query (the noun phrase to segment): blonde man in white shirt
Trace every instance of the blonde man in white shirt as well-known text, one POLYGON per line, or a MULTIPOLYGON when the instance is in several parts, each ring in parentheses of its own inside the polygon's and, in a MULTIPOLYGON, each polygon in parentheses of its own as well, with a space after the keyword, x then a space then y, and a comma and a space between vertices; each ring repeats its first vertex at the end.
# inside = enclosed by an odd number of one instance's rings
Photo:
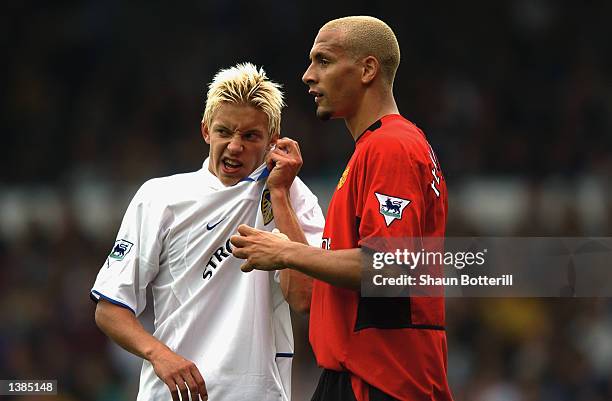
POLYGON ((310 307, 311 279, 293 270, 286 269, 278 273, 258 271, 245 274, 240 271, 241 261, 232 256, 230 237, 241 223, 271 231, 276 227, 292 240, 316 246, 320 243, 324 221, 317 199, 297 176, 302 163, 298 142, 280 137, 280 115, 284 102, 279 86, 267 78, 264 71, 247 62, 218 72, 210 85, 202 125, 202 134, 211 149, 200 171, 149 180, 137 192, 126 211, 117 239, 91 290, 91 296, 97 303, 95 318, 100 329, 123 348, 144 359, 137 401, 168 400, 192 400, 233 401, 244 400, 289 401, 293 344, 289 308, 303 312, 310 307), (147 285, 152 287, 155 315, 155 331, 151 336, 136 318, 145 309, 147 285))

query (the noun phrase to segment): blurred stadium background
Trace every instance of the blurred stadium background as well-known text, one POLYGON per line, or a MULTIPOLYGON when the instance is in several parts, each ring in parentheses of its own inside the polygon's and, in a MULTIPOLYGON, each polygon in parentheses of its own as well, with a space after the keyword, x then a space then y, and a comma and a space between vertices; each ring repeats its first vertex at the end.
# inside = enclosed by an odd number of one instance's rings
MULTIPOLYGON (((544 0, 432 2, 307 1, 302 2, 226 0, 169 2, 151 1, 10 1, 3 2, 0 32, 3 54, 1 86, 3 155, 0 164, 0 379, 33 378, 59 379, 60 400, 114 401, 135 399, 140 362, 111 344, 95 327, 88 290, 111 247, 123 213, 136 188, 148 178, 198 169, 209 151, 198 133, 207 84, 218 69, 246 60, 264 66, 271 78, 284 84, 288 104, 283 117, 283 134, 299 140, 305 161, 301 174, 326 207, 332 190, 354 146, 341 121, 322 123, 315 119, 313 102, 300 80, 314 36, 322 23, 337 16, 364 14, 378 16, 392 25, 400 41, 403 56, 394 91, 402 113, 422 128, 439 155, 450 191, 449 235, 611 236, 612 232, 612 2, 600 1, 561 2, 544 0)), ((603 401, 612 399, 612 302, 608 299, 448 299, 449 374, 456 401, 603 401)), ((318 373, 305 340, 307 318, 297 317, 294 401, 308 400, 318 373)))

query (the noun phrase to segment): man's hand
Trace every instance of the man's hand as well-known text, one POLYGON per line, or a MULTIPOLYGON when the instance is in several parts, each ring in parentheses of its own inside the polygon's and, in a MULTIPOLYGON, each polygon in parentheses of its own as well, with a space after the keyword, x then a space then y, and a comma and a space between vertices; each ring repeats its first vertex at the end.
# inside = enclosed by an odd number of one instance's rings
POLYGON ((238 227, 239 235, 231 236, 230 241, 234 247, 232 252, 237 258, 248 259, 241 267, 241 271, 248 272, 254 269, 268 271, 289 269, 281 272, 281 281, 283 273, 295 271, 336 286, 358 291, 361 287, 361 270, 363 266, 363 252, 360 248, 336 250, 332 251, 306 245, 298 242, 288 241, 279 233, 272 233, 259 230, 243 224, 238 227))
POLYGON ((243 224, 238 227, 238 235, 234 235, 229 239, 234 247, 232 252, 235 257, 248 260, 240 266, 243 272, 248 272, 256 269, 270 271, 283 269, 282 262, 282 256, 283 252, 291 242, 289 240, 287 236, 281 233, 276 228, 272 233, 259 230, 243 224))
POLYGON ((149 358, 156 374, 169 388, 173 401, 179 401, 179 390, 181 394, 181 400, 201 401, 207 401, 208 397, 205 382, 196 365, 192 362, 175 353, 168 348, 163 348, 158 351, 149 358), (188 397, 191 393, 191 398, 188 397))
POLYGON ((283 191, 288 192, 303 163, 298 142, 286 137, 278 140, 274 149, 267 154, 266 161, 267 166, 270 171, 270 174, 267 180, 267 185, 271 192, 278 191, 283 191))
POLYGON ((148 360, 152 365, 156 374, 168 387, 171 393, 173 401, 179 401, 179 390, 183 401, 190 400, 189 393, 191 391, 191 401, 208 401, 207 391, 204 380, 194 363, 177 354, 145 330, 132 312, 127 309, 104 300, 100 300, 96 307, 95 320, 100 329, 123 348, 132 353, 148 360))

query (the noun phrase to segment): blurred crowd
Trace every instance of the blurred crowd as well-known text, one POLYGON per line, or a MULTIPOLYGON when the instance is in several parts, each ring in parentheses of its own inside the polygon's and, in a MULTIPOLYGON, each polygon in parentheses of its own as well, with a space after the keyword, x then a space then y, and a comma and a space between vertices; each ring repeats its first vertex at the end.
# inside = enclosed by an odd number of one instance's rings
MULTIPOLYGON (((131 194, 147 178, 198 169, 208 151, 199 132, 207 83, 218 69, 246 60, 264 66, 270 77, 283 84, 288 105, 283 114, 282 134, 299 140, 305 163, 300 175, 315 190, 325 209, 331 192, 354 146, 342 122, 321 123, 314 118, 314 104, 300 80, 317 28, 331 17, 367 13, 385 19, 397 33, 403 54, 394 90, 403 114, 424 129, 439 157, 449 186, 449 235, 612 236, 612 48, 610 20, 612 3, 603 1, 565 2, 530 0, 436 4, 423 2, 416 4, 350 1, 326 2, 237 1, 131 2, 89 0, 44 2, 26 0, 4 4, 0 40, 5 50, 0 89, 4 153, 0 165, 0 379, 58 379, 61 400, 115 401, 135 399, 140 362, 112 345, 95 326, 88 292, 110 248, 131 194)), ((608 299, 463 299, 447 299, 450 383, 457 401, 602 401, 612 399, 612 302, 608 299)), ((296 317, 295 401, 308 400, 317 374, 306 339, 307 318, 296 317)), ((150 309, 143 320, 150 325, 150 309)))
POLYGON ((265 67, 270 77, 284 84, 288 105, 283 117, 283 134, 300 139, 307 161, 302 172, 307 175, 338 174, 351 150, 351 140, 340 123, 321 124, 312 117, 314 103, 300 79, 308 63, 308 53, 319 26, 328 19, 341 15, 366 13, 382 17, 394 28, 401 43, 402 59, 394 90, 402 113, 423 128, 438 151, 449 178, 472 174, 519 174, 537 179, 543 175, 610 171, 612 139, 612 45, 608 20, 612 12, 612 4, 605 1, 563 3, 545 0, 427 4, 396 5, 371 2, 311 2, 189 1, 174 6, 163 2, 65 1, 49 3, 32 1, 8 2, 0 29, 5 55, 2 101, 4 143, 11 151, 0 160, 5 182, 68 182, 76 175, 88 173, 93 177, 122 181, 193 168, 200 164, 205 148, 198 134, 207 83, 218 69, 246 60, 265 67))

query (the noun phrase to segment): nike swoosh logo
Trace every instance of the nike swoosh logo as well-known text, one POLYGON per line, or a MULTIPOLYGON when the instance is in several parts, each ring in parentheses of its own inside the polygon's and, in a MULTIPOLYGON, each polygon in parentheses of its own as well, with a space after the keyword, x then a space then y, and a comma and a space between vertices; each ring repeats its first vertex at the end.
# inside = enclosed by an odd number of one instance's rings
POLYGON ((206 230, 210 230, 209 231, 213 229, 225 219, 225 217, 223 218, 215 224, 211 226, 212 225, 207 224, 206 228, 208 229, 206 230))

